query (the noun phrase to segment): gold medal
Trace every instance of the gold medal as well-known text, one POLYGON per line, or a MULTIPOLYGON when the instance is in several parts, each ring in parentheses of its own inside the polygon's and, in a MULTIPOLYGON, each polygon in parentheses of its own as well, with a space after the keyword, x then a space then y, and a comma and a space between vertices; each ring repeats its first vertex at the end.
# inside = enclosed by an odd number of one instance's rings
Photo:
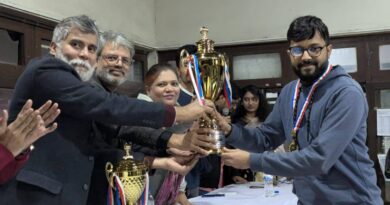
POLYGON ((294 129, 291 131, 291 135, 293 138, 296 137, 296 131, 294 129))
POLYGON ((297 145, 295 141, 293 141, 289 144, 289 148, 288 146, 290 152, 297 150, 297 145))

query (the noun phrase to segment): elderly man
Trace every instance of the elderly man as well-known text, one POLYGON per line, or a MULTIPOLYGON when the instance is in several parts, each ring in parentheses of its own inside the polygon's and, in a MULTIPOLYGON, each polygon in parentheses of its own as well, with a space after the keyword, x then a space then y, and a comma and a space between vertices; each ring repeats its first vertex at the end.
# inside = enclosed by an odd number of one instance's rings
POLYGON ((77 16, 64 19, 55 27, 50 51, 51 55, 32 61, 18 80, 11 103, 10 109, 11 119, 15 119, 16 114, 21 108, 25 101, 30 97, 38 107, 49 99, 57 102, 61 108, 63 114, 58 118, 58 122, 61 126, 49 136, 38 141, 29 161, 19 173, 16 178, 9 183, 0 187, 0 204, 86 204, 92 171, 94 165, 93 148, 90 144, 92 121, 96 121, 111 124, 134 125, 147 126, 156 128, 164 126, 171 126, 175 121, 184 121, 196 119, 206 111, 211 112, 210 108, 203 107, 194 103, 185 108, 177 108, 155 103, 149 103, 128 98, 124 96, 114 95, 81 81, 88 79, 91 75, 91 69, 96 65, 99 33, 95 24, 88 16, 77 16))
MULTIPOLYGON (((105 175, 104 168, 107 161, 116 161, 121 158, 122 154, 121 146, 119 141, 129 141, 144 146, 142 147, 137 146, 137 158, 143 157, 144 154, 155 156, 166 156, 166 149, 171 148, 178 148, 184 150, 193 150, 202 154, 207 154, 207 150, 198 146, 199 140, 190 132, 186 135, 175 134, 166 130, 134 126, 120 126, 98 122, 95 122, 93 126, 94 130, 96 153, 94 171, 93 171, 91 187, 88 200, 88 204, 104 204, 106 201, 106 193, 108 184, 105 175)), ((98 53, 98 61, 95 75, 91 78, 90 83, 106 91, 115 93, 115 91, 128 77, 132 67, 134 51, 132 43, 127 40, 125 36, 119 33, 108 31, 101 35, 102 48, 98 53)), ((174 160, 172 160, 177 158, 154 158, 152 166, 154 168, 166 169, 180 173, 184 175, 192 168, 192 163, 186 166, 181 165, 174 160)), ((202 145, 207 147, 207 143, 202 145)))

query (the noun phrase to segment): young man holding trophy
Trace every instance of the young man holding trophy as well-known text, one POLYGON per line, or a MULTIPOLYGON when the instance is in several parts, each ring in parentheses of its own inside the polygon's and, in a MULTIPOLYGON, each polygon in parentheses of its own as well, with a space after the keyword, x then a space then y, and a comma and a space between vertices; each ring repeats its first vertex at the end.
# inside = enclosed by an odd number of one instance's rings
MULTIPOLYGON (((222 158, 227 165, 242 169, 250 168, 255 171, 260 171, 273 175, 294 177, 294 192, 299 198, 298 204, 370 204, 374 205, 383 204, 377 182, 373 163, 368 156, 368 149, 366 145, 367 130, 366 119, 367 121, 368 108, 364 93, 359 84, 352 79, 341 66, 329 64, 328 60, 332 51, 332 46, 329 42, 329 35, 327 26, 318 18, 314 16, 303 16, 294 20, 290 25, 287 35, 289 45, 288 52, 292 67, 299 79, 288 84, 283 88, 271 113, 260 127, 254 128, 242 128, 223 122, 223 117, 219 117, 221 127, 227 135, 227 143, 248 151, 223 149, 222 158), (279 146, 286 141, 290 143, 289 152, 283 153, 266 152, 279 146)), ((208 130, 202 130, 198 133, 208 134, 208 130)))

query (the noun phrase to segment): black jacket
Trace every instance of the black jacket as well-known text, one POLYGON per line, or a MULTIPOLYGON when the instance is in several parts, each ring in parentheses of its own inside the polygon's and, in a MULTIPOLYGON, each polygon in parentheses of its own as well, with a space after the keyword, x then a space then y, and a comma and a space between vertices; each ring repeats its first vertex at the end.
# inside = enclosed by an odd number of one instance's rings
POLYGON ((10 120, 14 119, 27 99, 32 99, 34 103, 33 107, 37 108, 48 100, 52 100, 58 103, 62 113, 57 119, 59 126, 57 130, 37 141, 28 163, 18 174, 16 178, 7 184, 0 186, 0 204, 11 204, 16 205, 28 204, 32 205, 51 204, 82 205, 86 204, 92 170, 94 165, 93 148, 89 142, 91 135, 92 121, 114 124, 146 126, 156 128, 173 125, 174 117, 174 111, 169 107, 160 104, 141 101, 109 93, 101 89, 82 81, 72 67, 62 61, 51 56, 47 56, 40 59, 34 60, 29 64, 24 72, 20 77, 16 85, 10 107, 10 120))

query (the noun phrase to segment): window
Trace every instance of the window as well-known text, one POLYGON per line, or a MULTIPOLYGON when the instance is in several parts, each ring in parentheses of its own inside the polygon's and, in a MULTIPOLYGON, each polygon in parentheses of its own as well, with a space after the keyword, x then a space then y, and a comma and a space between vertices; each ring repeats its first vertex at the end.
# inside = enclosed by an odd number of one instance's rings
POLYGON ((0 62, 1 64, 20 65, 21 52, 21 47, 22 47, 21 43, 23 35, 22 33, 17 32, 4 29, 0 29, 0 62))
POLYGON ((262 79, 273 78, 279 78, 282 76, 282 72, 280 56, 278 53, 272 53, 268 54, 259 54, 251 55, 233 56, 233 76, 234 80, 262 79))
POLYGON ((380 45, 379 48, 379 57, 380 67, 379 65, 380 70, 390 70, 390 45, 380 45))
POLYGON ((356 48, 354 47, 350 48, 337 48, 333 49, 330 57, 329 62, 333 65, 339 65, 343 67, 348 73, 355 73, 358 71, 357 64, 357 55, 356 48))

